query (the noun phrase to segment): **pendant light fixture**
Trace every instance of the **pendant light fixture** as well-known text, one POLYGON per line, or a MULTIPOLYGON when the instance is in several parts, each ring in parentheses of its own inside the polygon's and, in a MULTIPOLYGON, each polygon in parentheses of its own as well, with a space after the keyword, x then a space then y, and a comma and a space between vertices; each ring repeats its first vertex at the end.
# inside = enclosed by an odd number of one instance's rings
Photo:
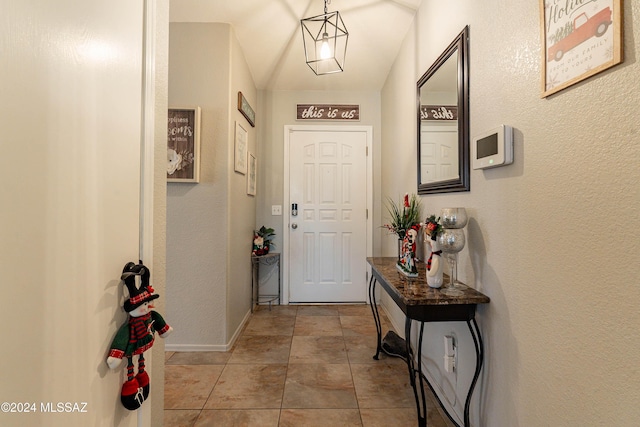
POLYGON ((302 19, 301 24, 305 54, 306 64, 318 75, 336 73, 344 71, 344 65, 346 53, 346 48, 349 34, 338 11, 329 13, 327 9, 328 0, 324 0, 324 14, 308 18, 302 19))

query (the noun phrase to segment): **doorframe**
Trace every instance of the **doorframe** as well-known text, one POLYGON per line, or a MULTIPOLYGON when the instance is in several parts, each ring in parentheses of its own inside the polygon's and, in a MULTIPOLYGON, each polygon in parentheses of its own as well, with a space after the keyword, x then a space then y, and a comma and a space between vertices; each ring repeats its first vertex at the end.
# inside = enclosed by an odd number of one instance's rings
POLYGON ((155 113, 156 101, 156 81, 155 74, 157 25, 156 18, 157 7, 156 0, 145 0, 143 14, 143 64, 142 87, 142 126, 141 145, 140 202, 139 213, 140 219, 139 259, 144 261, 145 265, 153 272, 153 243, 155 162, 156 117, 155 113))
MULTIPOLYGON (((289 183, 290 177, 289 163, 290 137, 293 132, 302 131, 310 131, 314 132, 327 131, 354 132, 365 132, 367 153, 366 158, 366 208, 368 213, 366 220, 366 255, 371 258, 373 249, 373 130, 372 126, 360 125, 356 126, 348 125, 284 125, 284 144, 283 187, 283 209, 282 222, 283 244, 281 258, 282 299, 281 304, 288 305, 290 296, 289 277, 289 225, 290 217, 289 213, 290 205, 289 183)), ((369 273, 367 268, 367 280, 369 273)))
MULTIPOLYGON (((156 121, 160 118, 156 116, 156 73, 158 25, 157 16, 159 10, 157 0, 144 0, 143 5, 143 18, 142 71, 140 161, 139 206, 139 244, 138 259, 143 261, 150 271, 154 272, 154 253, 153 249, 154 233, 154 202, 156 135, 156 121)), ((152 414, 164 409, 164 401, 156 399, 151 399, 151 403, 137 410, 137 423, 139 427, 152 425, 157 417, 152 414)), ((164 357, 154 363, 153 352, 149 351, 146 357, 147 370, 152 378, 164 378, 164 357)), ((160 386, 161 396, 163 396, 164 388, 160 386)))

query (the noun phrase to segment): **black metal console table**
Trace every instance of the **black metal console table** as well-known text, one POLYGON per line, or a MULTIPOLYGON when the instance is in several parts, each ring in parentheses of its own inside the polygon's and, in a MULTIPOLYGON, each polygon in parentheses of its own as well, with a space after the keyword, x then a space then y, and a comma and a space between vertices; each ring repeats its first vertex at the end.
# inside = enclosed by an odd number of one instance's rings
POLYGON ((412 320, 421 322, 417 347, 417 360, 415 360, 410 338, 403 342, 406 348, 405 359, 408 365, 410 380, 413 389, 417 407, 419 427, 427 427, 427 418, 424 378, 421 368, 424 322, 437 322, 466 321, 475 345, 476 357, 476 366, 473 378, 469 388, 464 407, 464 426, 469 427, 469 410, 471 398, 480 373, 483 361, 483 342, 475 317, 476 305, 489 303, 489 297, 471 288, 465 287, 463 296, 453 297, 442 294, 439 289, 430 288, 426 283, 425 268, 424 264, 419 265, 419 275, 416 279, 405 276, 396 269, 396 257, 366 258, 372 269, 372 276, 369 283, 369 293, 372 311, 377 330, 377 348, 374 357, 377 361, 381 350, 392 356, 400 356, 386 351, 382 344, 382 334, 380 318, 375 300, 375 287, 378 282, 403 312, 406 316, 405 327, 405 337, 411 337, 412 320))
POLYGON ((257 256, 255 255, 251 255, 252 271, 252 298, 251 311, 253 312, 255 305, 261 303, 269 303, 269 309, 273 301, 278 300, 278 304, 281 304, 281 278, 280 253, 270 252, 269 254, 257 256), (277 266, 278 272, 278 291, 277 295, 260 295, 260 265, 277 266))

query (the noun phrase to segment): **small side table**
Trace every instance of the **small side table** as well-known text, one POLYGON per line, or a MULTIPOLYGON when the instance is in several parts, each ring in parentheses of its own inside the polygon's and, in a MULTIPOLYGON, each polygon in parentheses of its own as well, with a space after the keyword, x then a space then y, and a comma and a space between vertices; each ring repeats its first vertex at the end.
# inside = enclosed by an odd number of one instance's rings
POLYGON ((269 302, 269 309, 271 309, 271 305, 276 299, 280 305, 281 303, 281 274, 280 253, 269 252, 268 254, 259 256, 253 255, 251 256, 252 270, 252 293, 251 312, 253 312, 256 304, 265 303, 269 302), (260 265, 273 266, 277 266, 278 274, 278 291, 277 295, 260 295, 260 265))
MULTIPOLYGON (((430 288, 426 282, 426 271, 424 262, 418 265, 419 277, 409 278, 396 270, 397 257, 371 257, 366 260, 371 266, 372 274, 369 285, 369 294, 373 316, 377 332, 377 349, 373 359, 378 360, 381 350, 392 356, 402 357, 407 362, 410 382, 414 392, 419 427, 427 427, 427 404, 425 392, 425 382, 433 389, 422 372, 422 359, 424 328, 426 322, 442 322, 463 321, 467 323, 474 344, 476 355, 476 365, 474 375, 468 390, 464 408, 464 427, 470 427, 470 408, 471 398, 483 364, 484 352, 483 343, 479 327, 475 319, 476 308, 478 304, 488 304, 491 298, 468 286, 461 297, 446 296, 438 289, 430 288), (383 344, 381 336, 381 320, 375 300, 375 290, 377 283, 381 286, 406 316, 405 325, 405 337, 411 337, 412 322, 416 321, 420 323, 417 346, 417 356, 414 352, 410 339, 404 340, 394 334, 387 337, 395 352, 388 352, 383 344)), ((447 411, 438 399, 443 410, 447 411)))

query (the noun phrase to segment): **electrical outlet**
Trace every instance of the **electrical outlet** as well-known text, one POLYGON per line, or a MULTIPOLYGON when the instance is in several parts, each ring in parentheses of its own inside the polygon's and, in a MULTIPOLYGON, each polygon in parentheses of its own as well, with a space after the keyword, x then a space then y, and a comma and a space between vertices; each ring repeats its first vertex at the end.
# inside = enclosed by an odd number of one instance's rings
POLYGON ((444 338, 444 367, 445 371, 449 373, 454 372, 455 368, 455 364, 456 352, 457 350, 455 341, 453 335, 445 335, 444 338))
POLYGON ((455 357, 453 356, 444 356, 444 366, 445 372, 450 373, 454 372, 455 368, 455 357))
POLYGON ((272 216, 277 216, 282 215, 282 206, 280 205, 272 205, 272 216))

